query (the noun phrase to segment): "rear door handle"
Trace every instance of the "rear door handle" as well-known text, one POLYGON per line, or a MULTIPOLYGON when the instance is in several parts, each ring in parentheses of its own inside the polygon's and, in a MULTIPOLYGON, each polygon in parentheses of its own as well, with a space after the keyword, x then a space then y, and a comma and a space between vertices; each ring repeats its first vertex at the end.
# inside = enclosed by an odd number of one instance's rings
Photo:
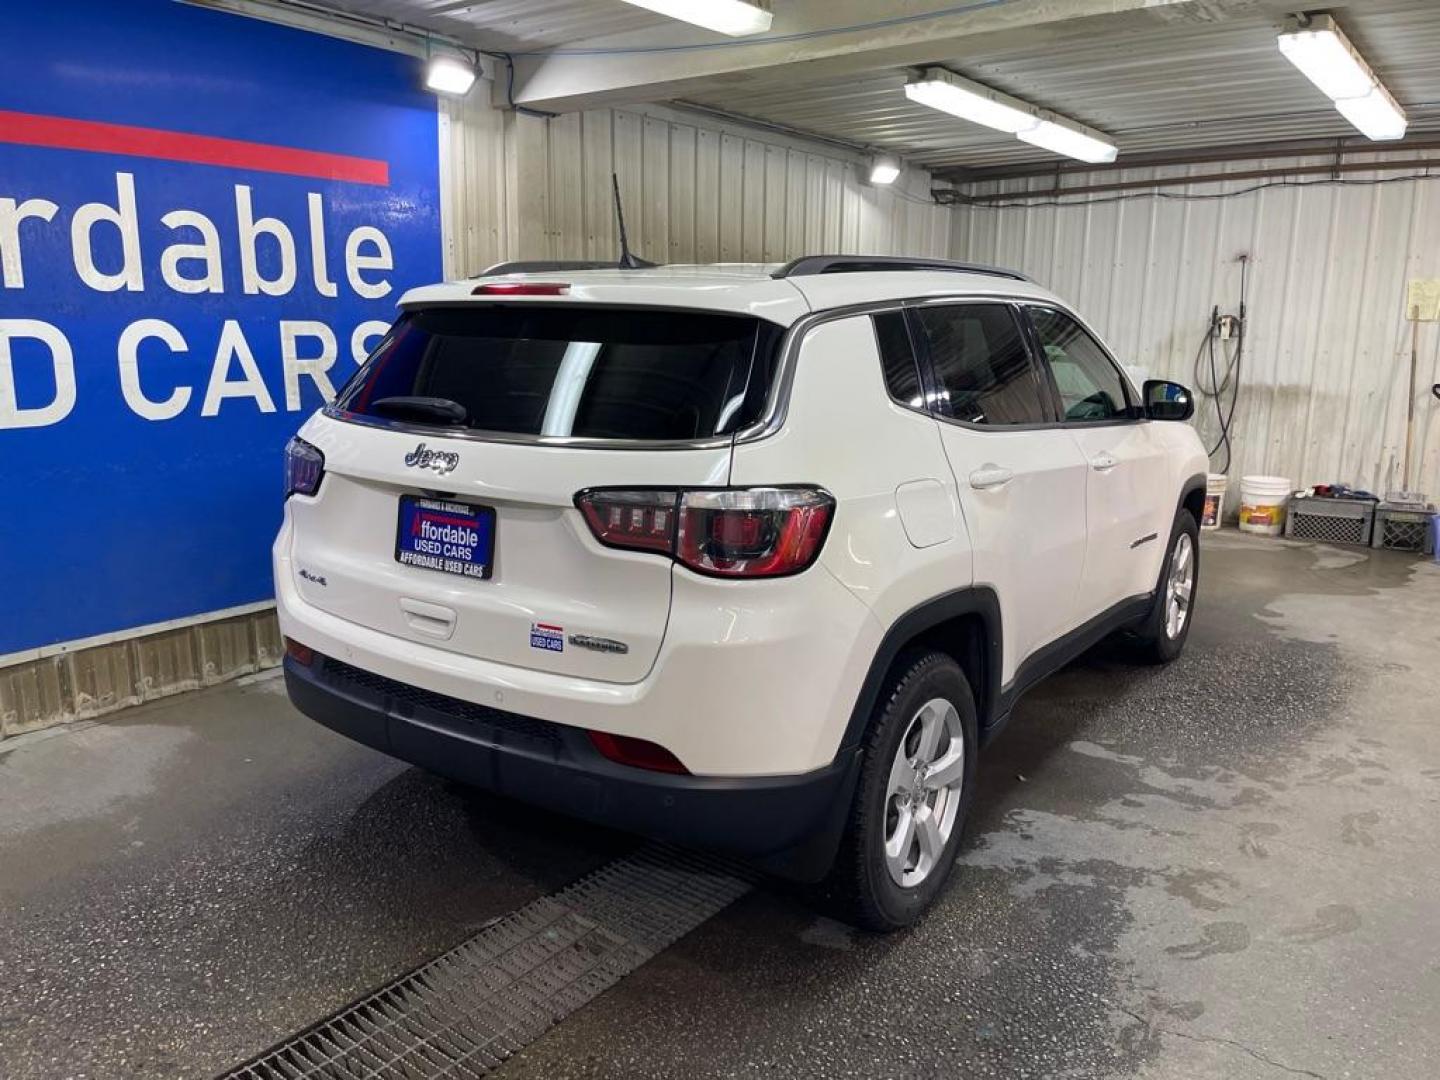
POLYGON ((985 490, 1000 487, 1012 480, 1014 475, 1012 470, 991 464, 986 464, 971 472, 968 478, 971 487, 977 490, 985 490))
POLYGON ((1106 453, 1093 458, 1090 463, 1093 470, 1104 472, 1113 468, 1119 463, 1117 459, 1106 453))

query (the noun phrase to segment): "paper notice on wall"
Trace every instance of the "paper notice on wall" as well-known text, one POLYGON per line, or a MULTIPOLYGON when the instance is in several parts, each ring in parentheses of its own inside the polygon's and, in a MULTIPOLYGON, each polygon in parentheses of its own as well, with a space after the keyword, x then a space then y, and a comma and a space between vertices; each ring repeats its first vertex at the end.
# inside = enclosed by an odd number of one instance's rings
POLYGON ((1406 318, 1420 321, 1440 321, 1440 278, 1412 279, 1408 286, 1406 305, 1406 318))

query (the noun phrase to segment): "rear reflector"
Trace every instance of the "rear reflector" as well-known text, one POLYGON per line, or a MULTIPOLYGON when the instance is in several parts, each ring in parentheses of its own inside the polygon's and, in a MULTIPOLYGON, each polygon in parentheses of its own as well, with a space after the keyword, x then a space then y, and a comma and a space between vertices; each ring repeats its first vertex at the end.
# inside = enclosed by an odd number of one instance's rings
POLYGON ((592 744, 604 757, 619 764, 664 773, 688 775, 689 771, 670 751, 650 741, 626 736, 593 731, 587 731, 588 736, 592 744))
POLYGON ((286 636, 285 641, 286 654, 300 665, 308 667, 312 665, 314 660, 314 649, 286 636))
POLYGON ((524 282, 494 282, 478 285, 472 291, 472 295, 509 296, 556 296, 568 294, 570 285, 562 283, 524 282))
POLYGON ((622 490, 594 489, 577 494, 576 503, 597 539, 608 546, 670 555, 692 570, 712 576, 740 578, 773 577, 796 573, 812 565, 821 550, 834 510, 834 500, 827 492, 814 488, 754 488, 718 490, 622 490))

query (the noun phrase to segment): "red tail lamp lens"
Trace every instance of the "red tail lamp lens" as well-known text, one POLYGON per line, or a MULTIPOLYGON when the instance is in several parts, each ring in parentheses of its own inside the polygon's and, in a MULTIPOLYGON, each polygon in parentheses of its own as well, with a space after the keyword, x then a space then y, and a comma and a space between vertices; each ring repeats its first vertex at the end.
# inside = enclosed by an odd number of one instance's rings
POLYGON ((595 490, 578 494, 576 502, 596 538, 608 546, 669 554, 693 570, 713 576, 744 578, 779 576, 804 570, 816 560, 824 541, 835 507, 831 495, 816 488, 753 488, 749 489, 671 491, 595 490))
POLYGON ((672 491, 601 491, 582 493, 577 499, 577 504, 597 539, 612 547, 672 553, 678 492, 672 491))
POLYGON ((530 282, 493 282, 479 285, 472 290, 472 295, 481 296, 557 296, 569 294, 570 285, 562 283, 530 282))
POLYGON ((741 511, 713 515, 709 521, 711 543, 736 551, 755 551, 764 548, 767 521, 765 514, 741 511))
POLYGON ((285 645, 287 655, 300 665, 308 667, 312 665, 315 657, 314 650, 310 647, 286 636, 285 645))
POLYGON ((593 731, 588 731, 588 736, 592 744, 605 758, 623 765, 664 773, 688 775, 688 770, 670 751, 650 741, 626 736, 593 731))
POLYGON ((747 578, 777 576, 799 572, 813 563, 821 548, 834 510, 834 499, 818 489, 771 489, 688 492, 682 503, 678 529, 677 558, 688 567, 715 576, 747 578))

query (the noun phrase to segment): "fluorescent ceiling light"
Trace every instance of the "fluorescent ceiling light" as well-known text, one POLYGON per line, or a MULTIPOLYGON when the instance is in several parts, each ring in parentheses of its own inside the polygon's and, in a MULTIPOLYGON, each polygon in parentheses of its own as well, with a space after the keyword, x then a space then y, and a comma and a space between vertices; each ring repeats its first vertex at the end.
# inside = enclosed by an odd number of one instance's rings
POLYGON ((907 84, 904 89, 907 97, 916 102, 990 128, 1013 134, 1035 126, 1039 121, 1032 108, 1024 103, 985 86, 960 77, 942 69, 927 69, 920 78, 907 84))
POLYGON ((888 154, 881 154, 872 159, 869 177, 870 183, 876 185, 889 185, 897 179, 901 171, 901 165, 898 157, 888 154))
POLYGON ((630 4, 670 17, 730 36, 746 36, 767 32, 770 28, 773 17, 768 0, 627 0, 630 4))
POLYGON ((1089 163, 1107 163, 1116 160, 1117 148, 1102 133, 942 69, 932 68, 905 86, 905 93, 911 100, 991 128, 1016 135, 1022 140, 1053 152, 1089 163))
POLYGON ((1382 85, 1377 84, 1364 96, 1338 100, 1333 103, 1338 111, 1363 134, 1371 140, 1383 141, 1403 138, 1407 128, 1406 115, 1382 85))
POLYGON ((1117 156, 1117 147, 1103 138, 1099 132, 1065 121, 1041 120, 1036 127, 1016 133, 1020 139, 1058 154, 1089 163, 1097 164, 1114 162, 1117 156))
POLYGON ((1366 137, 1376 141, 1402 139, 1408 126, 1405 113, 1329 14, 1310 16, 1303 28, 1281 33, 1278 37, 1279 50, 1315 85, 1332 100, 1338 111, 1366 137))
POLYGON ((476 70, 470 63, 460 57, 448 54, 432 56, 427 65, 426 74, 426 87, 436 93, 458 96, 467 94, 476 79, 476 70))
POLYGON ((1313 16, 1305 29, 1282 33, 1278 37, 1279 49, 1315 86, 1333 100, 1365 96, 1377 81, 1367 65, 1330 16, 1313 16))

